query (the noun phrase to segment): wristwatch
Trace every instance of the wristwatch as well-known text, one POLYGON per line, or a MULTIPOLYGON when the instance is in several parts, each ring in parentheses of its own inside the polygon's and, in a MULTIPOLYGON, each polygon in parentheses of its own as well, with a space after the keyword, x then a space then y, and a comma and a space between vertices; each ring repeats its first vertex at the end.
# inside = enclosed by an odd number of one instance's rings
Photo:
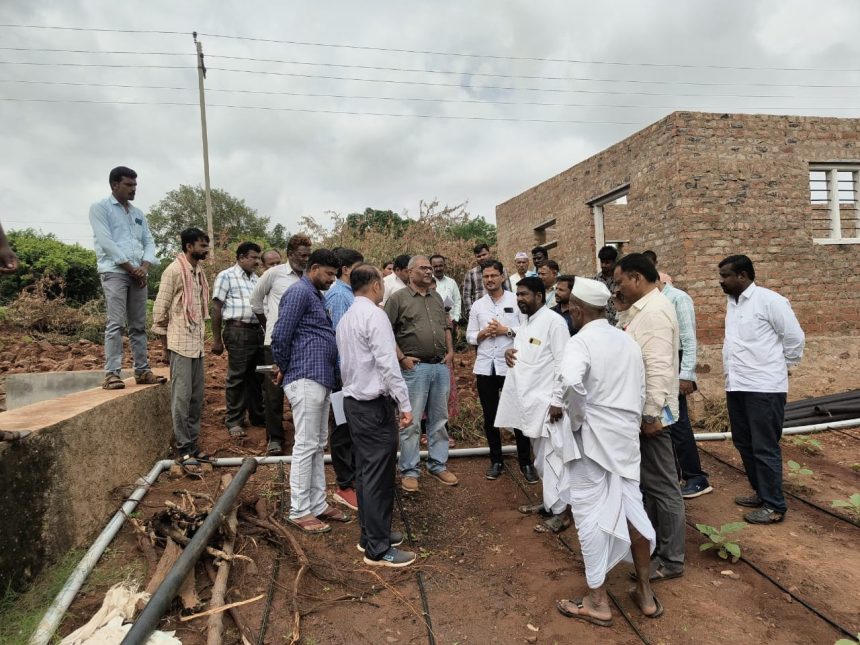
POLYGON ((649 424, 655 423, 658 419, 657 417, 648 415, 643 415, 642 418, 643 422, 649 424))
POLYGON ((516 332, 511 328, 509 328, 506 333, 506 335, 510 338, 515 338, 516 334, 516 332))

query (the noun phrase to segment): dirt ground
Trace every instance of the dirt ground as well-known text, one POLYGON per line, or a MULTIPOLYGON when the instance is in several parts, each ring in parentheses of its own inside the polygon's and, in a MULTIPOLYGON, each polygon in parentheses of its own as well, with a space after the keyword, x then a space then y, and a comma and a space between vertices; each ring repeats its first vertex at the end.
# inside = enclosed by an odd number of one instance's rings
MULTIPOLYGON (((605 629, 562 617, 555 609, 555 599, 579 596, 586 587, 574 528, 557 536, 535 533, 536 517, 519 514, 515 507, 539 496, 539 486, 527 486, 510 459, 507 474, 495 482, 484 479, 487 458, 455 459, 449 464, 462 483, 450 489, 424 475, 420 493, 400 495, 402 510, 395 508, 395 528, 413 535, 405 546, 420 553, 417 565, 401 570, 369 569, 356 549, 358 523, 335 524, 331 533, 316 537, 293 532, 312 563, 297 594, 303 643, 430 643, 419 591, 420 574, 435 643, 684 643, 832 643, 844 635, 797 599, 854 632, 860 631, 860 529, 791 497, 785 523, 769 527, 748 526, 737 535, 745 561, 732 564, 698 548, 706 540, 694 528, 695 523, 718 525, 743 519, 731 498, 748 490, 744 476, 714 457, 739 467, 741 463, 729 442, 702 443, 702 460, 716 491, 687 503, 687 563, 684 577, 658 584, 654 590, 667 610, 659 620, 645 619, 627 596, 629 564, 618 565, 609 577, 609 588, 643 639, 613 606, 614 626, 605 629)), ((230 577, 229 603, 274 591, 264 640, 258 641, 267 598, 239 607, 249 642, 287 643, 292 627, 292 587, 299 565, 289 543, 271 544, 249 523, 241 521, 237 551, 254 562, 237 562, 230 577), (275 562, 280 559, 277 578, 271 583, 275 562)), ((822 447, 815 455, 784 440, 784 460, 794 459, 814 471, 812 475, 787 479, 789 490, 825 507, 860 490, 860 429, 817 435, 822 447)), ((809 338, 803 364, 792 372, 790 400, 859 388, 860 338, 809 338)), ((248 437, 240 446, 229 439, 223 425, 225 357, 207 356, 203 449, 223 456, 256 455, 265 450, 265 429, 249 426, 248 437)), ((0 372, 59 364, 73 356, 101 358, 99 346, 55 347, 18 358, 23 348, 9 343, 0 348, 0 372)), ((275 514, 281 497, 289 495, 288 469, 271 466, 261 466, 241 494, 244 510, 261 498, 275 514)), ((182 488, 216 495, 220 469, 200 481, 163 475, 139 508, 141 522, 154 514, 182 488)), ((98 568, 124 567, 131 560, 139 561, 144 585, 153 572, 139 550, 135 533, 127 524, 98 568)), ((703 347, 699 364, 701 396, 716 400, 723 396, 719 347, 703 347)), ((100 605, 106 588, 87 584, 60 630, 63 635, 85 622, 100 605)), ((178 604, 160 625, 191 645, 206 641, 206 618, 181 623, 178 604)), ((474 396, 469 353, 457 357, 457 384, 464 400, 474 396)), ((196 586, 204 605, 212 587, 199 565, 196 586)), ((242 642, 234 623, 225 616, 226 643, 242 642)), ((478 444, 462 438, 457 447, 478 444)), ((327 478, 331 490, 335 480, 329 468, 327 478)))

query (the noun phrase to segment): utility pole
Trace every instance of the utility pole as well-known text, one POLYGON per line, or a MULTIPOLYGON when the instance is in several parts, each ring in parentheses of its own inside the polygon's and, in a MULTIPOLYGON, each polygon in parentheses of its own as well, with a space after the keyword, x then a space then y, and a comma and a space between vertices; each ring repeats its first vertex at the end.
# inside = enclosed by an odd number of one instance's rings
POLYGON ((211 192, 209 168, 208 141, 207 125, 204 90, 204 79, 206 75, 206 70, 204 62, 204 57, 201 42, 197 40, 197 33, 195 30, 193 37, 196 47, 198 66, 199 99, 202 135, 204 168, 205 200, 207 223, 207 230, 211 244, 215 244, 213 220, 213 210, 211 198, 211 192))

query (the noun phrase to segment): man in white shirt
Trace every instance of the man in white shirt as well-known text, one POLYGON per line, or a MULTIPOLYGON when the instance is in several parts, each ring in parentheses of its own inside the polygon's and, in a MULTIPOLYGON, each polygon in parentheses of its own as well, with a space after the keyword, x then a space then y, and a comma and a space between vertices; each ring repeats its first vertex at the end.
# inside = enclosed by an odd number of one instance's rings
POLYGON ((560 425, 549 423, 552 399, 560 400, 560 384, 555 377, 560 366, 565 346, 570 337, 566 324, 561 316, 544 306, 545 290, 543 282, 537 277, 527 277, 518 282, 516 293, 519 310, 529 318, 517 329, 513 346, 505 351, 507 372, 494 425, 498 427, 518 428, 531 439, 535 457, 534 464, 542 483, 543 504, 519 507, 522 513, 540 512, 549 518, 535 530, 559 532, 570 526, 570 516, 560 492, 557 466, 558 456, 572 440, 570 433, 563 432, 560 425))
POLYGON ((746 522, 768 524, 782 521, 787 509, 782 488, 782 459, 780 446, 788 384, 788 368, 800 362, 804 348, 805 336, 787 299, 772 291, 755 285, 755 272, 752 261, 746 255, 732 255, 719 262, 719 284, 728 297, 725 324, 723 359, 727 403, 733 443, 740 454, 754 495, 735 498, 735 504, 756 509, 745 515, 746 522))
POLYGON ((667 428, 678 420, 679 368, 680 334, 675 308, 659 290, 657 271, 650 259, 639 253, 632 253, 620 259, 613 270, 616 287, 629 305, 627 331, 641 347, 646 377, 646 394, 641 425, 641 484, 649 517, 657 532, 657 546, 652 558, 650 577, 651 581, 675 578, 683 575, 685 555, 685 510, 676 470, 671 435, 667 428))
POLYGON ((408 255, 400 255, 395 258, 393 265, 393 272, 383 279, 384 289, 382 304, 384 306, 393 293, 406 287, 409 281, 409 264, 411 257, 408 255))
POLYGON ((513 291, 515 289, 517 284, 522 278, 537 275, 536 271, 529 271, 529 258, 527 252, 521 251, 516 253, 514 263, 517 271, 509 277, 509 282, 513 291))
MULTIPOLYGON (((251 294, 250 301, 252 310, 265 329, 263 348, 263 362, 270 365, 274 363, 271 347, 272 332, 277 321, 281 298, 288 289, 300 280, 306 268, 311 251, 311 241, 306 235, 298 234, 291 237, 287 245, 287 263, 274 266, 263 273, 251 294)), ((265 378, 263 389, 267 438, 267 455, 284 455, 285 436, 283 426, 283 410, 284 392, 282 388, 275 384, 273 378, 265 378)))
POLYGON ((551 309, 556 306, 556 298, 557 278, 560 270, 558 263, 553 260, 547 260, 538 270, 538 275, 543 282, 546 290, 546 306, 551 309))
MULTIPOLYGON (((477 390, 484 416, 484 430, 490 450, 490 466, 485 477, 490 480, 498 479, 503 469, 502 445, 500 432, 495 423, 501 391, 504 385, 507 368, 504 355, 507 348, 511 347, 516 330, 526 319, 517 306, 517 297, 502 287, 504 276, 502 264, 496 260, 486 260, 481 264, 484 295, 474 303, 470 310, 466 338, 468 343, 478 346, 473 372, 476 376, 477 390)), ((527 482, 533 484, 539 481, 532 461, 530 440, 518 429, 514 428, 519 466, 527 482)))
POLYGON ((455 325, 460 321, 462 314, 462 304, 460 291, 456 281, 446 275, 446 258, 438 254, 430 256, 430 261, 436 283, 436 290, 442 299, 449 317, 455 325))
POLYGON ((654 618, 663 612, 649 585, 650 556, 657 537, 645 511, 639 485, 641 460, 639 446, 641 411, 645 401, 645 372, 640 347, 628 334, 609 325, 604 311, 610 296, 608 288, 597 280, 577 277, 573 284, 569 309, 578 333, 567 343, 559 376, 563 399, 553 402, 564 409, 563 431, 573 434, 575 449, 563 468, 562 487, 574 517, 584 562, 588 592, 579 600, 558 600, 557 607, 562 614, 604 626, 612 626, 612 617, 605 582, 608 572, 622 560, 633 561, 637 571, 637 586, 630 595, 645 615, 654 618))
POLYGON ((358 498, 358 511, 361 530, 358 549, 364 552, 364 563, 372 565, 403 567, 415 561, 415 553, 396 549, 404 537, 391 529, 399 430, 412 424, 412 411, 407 387, 398 364, 394 335, 386 314, 380 307, 384 289, 381 273, 372 265, 362 264, 351 269, 350 280, 356 300, 341 319, 336 331, 344 398, 344 408, 350 431, 355 462, 355 481, 358 498))

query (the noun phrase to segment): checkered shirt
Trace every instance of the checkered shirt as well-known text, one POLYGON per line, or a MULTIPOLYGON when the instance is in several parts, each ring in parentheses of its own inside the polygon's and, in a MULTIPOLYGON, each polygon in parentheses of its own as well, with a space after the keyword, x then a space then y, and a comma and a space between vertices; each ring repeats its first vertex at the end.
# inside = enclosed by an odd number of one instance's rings
POLYGON ((247 323, 257 323, 258 321, 252 309, 250 300, 252 292, 258 280, 258 276, 254 272, 249 276, 238 263, 222 271, 217 275, 212 292, 212 298, 223 302, 222 317, 224 321, 235 320, 247 323))

